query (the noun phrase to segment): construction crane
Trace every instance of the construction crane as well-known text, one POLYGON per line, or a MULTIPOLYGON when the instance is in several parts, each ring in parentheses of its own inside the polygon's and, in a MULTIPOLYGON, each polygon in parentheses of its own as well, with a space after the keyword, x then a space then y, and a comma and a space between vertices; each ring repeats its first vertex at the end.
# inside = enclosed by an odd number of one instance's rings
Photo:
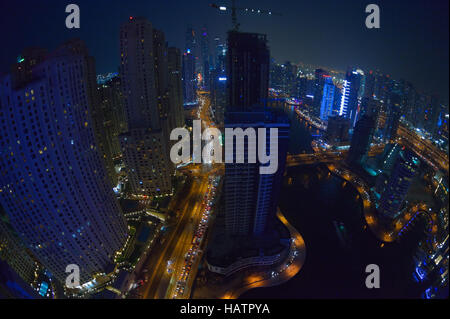
POLYGON ((281 14, 279 13, 274 12, 270 10, 267 10, 251 8, 236 7, 236 0, 232 0, 232 2, 231 7, 227 7, 222 5, 212 4, 209 5, 214 8, 224 12, 229 11, 231 11, 231 15, 233 28, 234 31, 238 31, 240 25, 237 21, 237 11, 241 11, 247 13, 262 14, 273 15, 277 15, 281 16, 281 14))

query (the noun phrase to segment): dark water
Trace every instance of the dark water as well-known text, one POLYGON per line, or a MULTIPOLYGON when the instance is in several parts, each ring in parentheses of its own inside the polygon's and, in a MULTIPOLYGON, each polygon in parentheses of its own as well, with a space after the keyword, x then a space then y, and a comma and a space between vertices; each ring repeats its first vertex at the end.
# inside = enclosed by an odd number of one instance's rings
MULTIPOLYGON (((423 226, 420 222, 416 225, 417 231, 412 231, 399 243, 386 244, 384 248, 368 229, 364 229, 364 221, 362 213, 362 204, 351 184, 343 185, 343 180, 327 173, 327 167, 320 165, 293 167, 288 170, 288 177, 293 178, 290 184, 284 183, 280 206, 287 218, 302 235, 306 244, 306 261, 300 272, 286 283, 274 287, 253 289, 243 294, 240 298, 420 298, 420 294, 428 287, 421 287, 413 281, 413 264, 412 256, 417 245, 421 239, 423 226), (368 264, 377 264, 380 269, 380 289, 368 289, 365 285, 366 274, 365 269, 368 264), (338 222, 343 226, 342 239, 338 236, 334 222, 338 222)), ((311 135, 318 134, 304 123, 298 122, 297 116, 286 108, 291 117, 291 138, 290 153, 310 152, 311 135)))
POLYGON ((318 135, 320 132, 312 128, 306 121, 302 121, 295 113, 293 107, 285 107, 285 110, 289 117, 291 121, 290 138, 289 153, 295 154, 298 153, 309 153, 313 152, 311 145, 312 135, 318 135))

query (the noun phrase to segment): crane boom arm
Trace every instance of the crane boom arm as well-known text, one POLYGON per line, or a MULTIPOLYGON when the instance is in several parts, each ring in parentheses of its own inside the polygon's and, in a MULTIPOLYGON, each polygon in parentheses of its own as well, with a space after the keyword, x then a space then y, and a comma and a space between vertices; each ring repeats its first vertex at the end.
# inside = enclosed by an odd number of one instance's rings
POLYGON ((281 13, 274 12, 270 10, 258 9, 250 8, 236 7, 235 4, 235 0, 232 0, 232 6, 230 7, 223 6, 215 4, 210 4, 210 6, 221 11, 231 11, 232 20, 233 28, 237 31, 239 27, 239 23, 237 21, 236 12, 238 11, 248 13, 263 14, 272 15, 276 15, 281 16, 281 13))

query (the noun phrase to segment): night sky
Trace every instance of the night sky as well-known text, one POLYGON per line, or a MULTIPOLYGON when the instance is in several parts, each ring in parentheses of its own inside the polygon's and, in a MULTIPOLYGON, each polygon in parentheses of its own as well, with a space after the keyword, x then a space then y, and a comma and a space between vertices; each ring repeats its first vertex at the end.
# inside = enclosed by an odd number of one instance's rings
MULTIPOLYGON (((242 30, 267 34, 272 55, 279 63, 288 60, 295 63, 300 62, 345 70, 349 65, 375 69, 388 73, 395 79, 403 78, 412 82, 418 89, 438 94, 444 102, 448 102, 449 70, 449 4, 448 0, 369 0, 365 1, 347 0, 237 0, 238 6, 268 9, 281 13, 281 16, 238 15, 242 30), (379 4, 381 12, 381 29, 367 29, 365 25, 365 6, 371 3, 379 4)), ((59 0, 20 1, 2 0, 0 6, 0 70, 6 72, 24 47, 39 46, 52 49, 69 38, 78 37, 84 40, 97 62, 97 73, 117 72, 119 57, 118 32, 120 24, 132 16, 143 16, 148 18, 156 28, 163 30, 170 45, 184 48, 186 26, 191 23, 197 30, 204 25, 208 27, 211 38, 218 36, 224 39, 226 31, 231 27, 231 17, 210 8, 208 4, 214 2, 221 5, 229 5, 231 0, 193 0, 189 1, 171 0, 158 1, 152 0, 78 0, 65 1, 59 0), (65 6, 71 3, 79 4, 81 12, 81 30, 65 29, 65 6)))

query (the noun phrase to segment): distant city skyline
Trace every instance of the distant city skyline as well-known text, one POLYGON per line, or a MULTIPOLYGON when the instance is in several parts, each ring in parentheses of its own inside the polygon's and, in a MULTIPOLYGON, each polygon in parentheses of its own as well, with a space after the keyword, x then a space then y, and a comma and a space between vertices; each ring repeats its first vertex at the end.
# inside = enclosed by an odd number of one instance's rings
MULTIPOLYGON (((2 48, 0 52, 0 298, 185 299, 339 299, 448 298, 449 189, 448 32, 448 2, 385 0, 369 5, 361 1, 225 0, 211 5, 204 0, 189 2, 170 0, 164 2, 101 0, 68 4, 54 0, 22 2, 12 8, 0 4, 2 48), (371 30, 368 16, 377 16, 381 7, 381 26, 371 30), (364 12, 372 6, 374 13, 364 12)), ((186 305, 180 314, 204 314, 203 307, 212 315, 215 307, 186 305)))
MULTIPOLYGON (((270 9, 283 15, 267 17, 263 16, 238 14, 238 20, 243 31, 263 33, 267 35, 273 58, 281 64, 285 61, 300 62, 343 70, 356 66, 365 69, 378 69, 396 79, 404 79, 411 82, 421 91, 438 94, 443 103, 448 103, 449 68, 448 61, 448 1, 434 1, 432 7, 424 0, 406 1, 377 1, 381 11, 381 29, 366 29, 364 23, 367 14, 363 11, 368 3, 361 1, 319 3, 292 1, 236 1, 239 6, 253 8, 270 9)), ((25 19, 16 19, 23 14, 20 6, 1 3, 1 12, 11 12, 0 22, 2 30, 14 30, 2 34, 3 49, 0 53, 0 72, 8 73, 9 66, 24 48, 30 46, 41 46, 52 49, 62 42, 74 37, 79 37, 86 42, 91 53, 96 59, 97 73, 117 72, 119 45, 117 40, 120 24, 131 15, 143 16, 150 20, 155 27, 165 31, 169 45, 184 49, 186 26, 191 25, 199 32, 205 24, 212 38, 218 36, 225 42, 226 33, 231 27, 231 17, 227 14, 218 12, 209 6, 211 1, 182 2, 171 0, 162 3, 111 1, 77 1, 81 11, 81 29, 75 31, 64 28, 66 2, 45 0, 27 5, 29 11, 34 13, 25 19), (44 34, 53 35, 42 40, 44 34)), ((230 5, 231 1, 215 1, 221 5, 230 5)))

